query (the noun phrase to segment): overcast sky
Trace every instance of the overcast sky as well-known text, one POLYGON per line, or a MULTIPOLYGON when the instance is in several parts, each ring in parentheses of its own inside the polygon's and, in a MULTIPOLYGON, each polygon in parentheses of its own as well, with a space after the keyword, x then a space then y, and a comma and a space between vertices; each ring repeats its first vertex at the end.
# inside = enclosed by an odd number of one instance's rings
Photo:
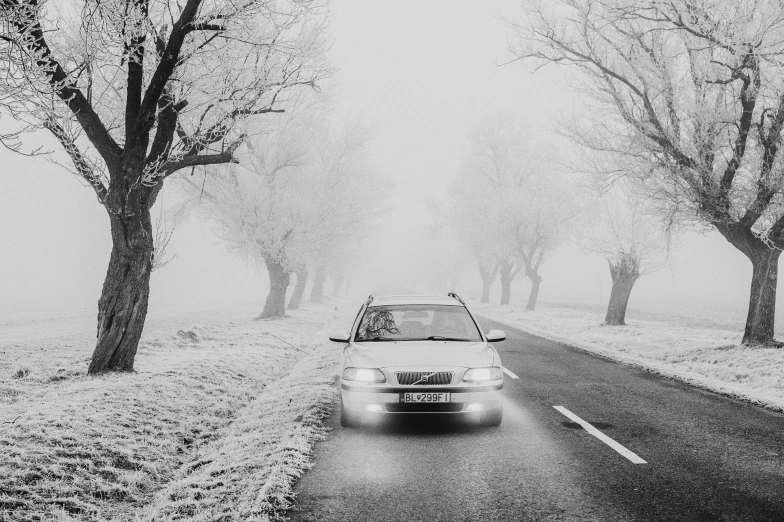
MULTIPOLYGON (((376 129, 371 154, 377 169, 395 180, 396 187, 391 197, 393 210, 383 216, 384 233, 369 243, 363 255, 375 262, 356 269, 364 275, 353 279, 351 289, 364 295, 388 278, 416 277, 412 254, 421 250, 428 214, 425 201, 443 192, 463 153, 469 127, 491 111, 511 111, 539 132, 546 132, 553 113, 572 110, 576 100, 558 82, 558 70, 543 70, 532 76, 521 64, 500 65, 510 59, 506 51, 508 34, 499 15, 515 13, 515 2, 461 0, 333 0, 331 29, 334 39, 331 62, 339 69, 334 78, 340 113, 360 115, 376 129)), ((56 165, 1 150, 3 186, 0 196, 0 311, 44 309, 60 313, 95 309, 110 253, 108 219, 91 190, 56 165)), ((742 325, 752 265, 716 233, 703 236, 688 234, 674 255, 672 266, 638 282, 629 305, 661 309, 690 308, 725 310, 742 325)), ((209 307, 236 300, 264 302, 267 275, 242 261, 225 255, 206 224, 191 219, 178 226, 168 252, 175 260, 152 276, 151 313, 177 306, 209 307)), ((604 303, 609 291, 609 275, 605 261, 566 247, 544 267, 541 300, 604 303)), ((474 296, 479 281, 472 259, 467 259, 459 290, 474 296)), ((513 291, 513 298, 523 296, 528 283, 521 276, 513 291)), ((160 200, 164 206, 172 199, 164 189, 160 200)))

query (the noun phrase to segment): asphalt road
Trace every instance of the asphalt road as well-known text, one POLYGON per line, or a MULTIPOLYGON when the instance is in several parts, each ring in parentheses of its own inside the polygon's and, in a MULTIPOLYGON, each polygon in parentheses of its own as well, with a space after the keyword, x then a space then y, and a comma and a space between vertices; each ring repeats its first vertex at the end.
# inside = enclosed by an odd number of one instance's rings
POLYGON ((295 508, 289 513, 293 521, 489 521, 493 520, 580 521, 784 521, 784 416, 600 358, 484 320, 483 327, 505 330, 508 341, 496 344, 503 362, 519 379, 505 378, 504 422, 497 428, 480 428, 457 424, 415 421, 377 428, 340 428, 338 403, 327 423, 333 429, 327 440, 316 446, 314 468, 303 476, 296 488, 295 508), (645 460, 647 464, 634 464, 552 407, 558 405, 566 408, 645 460))

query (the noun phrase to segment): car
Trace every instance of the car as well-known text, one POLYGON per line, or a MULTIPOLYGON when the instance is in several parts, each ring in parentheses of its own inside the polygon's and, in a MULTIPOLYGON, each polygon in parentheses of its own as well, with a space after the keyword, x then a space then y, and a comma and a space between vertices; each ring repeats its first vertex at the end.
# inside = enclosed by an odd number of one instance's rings
POLYGON ((331 342, 346 343, 342 350, 340 381, 341 405, 341 425, 349 426, 407 415, 440 415, 472 420, 486 425, 497 426, 501 424, 503 413, 503 368, 499 355, 491 343, 503 341, 506 335, 498 329, 484 333, 458 294, 451 293, 446 295, 416 295, 370 296, 360 309, 349 332, 337 331, 330 335, 331 342))

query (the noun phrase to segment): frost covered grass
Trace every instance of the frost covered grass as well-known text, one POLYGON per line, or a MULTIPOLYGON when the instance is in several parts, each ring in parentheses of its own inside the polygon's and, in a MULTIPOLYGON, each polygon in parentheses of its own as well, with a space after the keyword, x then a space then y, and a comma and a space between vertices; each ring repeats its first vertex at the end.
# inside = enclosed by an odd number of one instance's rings
POLYGON ((485 305, 474 302, 471 308, 479 314, 539 336, 555 340, 610 359, 633 365, 707 389, 762 405, 772 409, 784 411, 784 349, 771 347, 741 347, 742 329, 725 329, 713 325, 707 326, 703 320, 655 320, 627 319, 627 326, 607 326, 602 324, 603 317, 584 309, 539 304, 534 312, 525 311, 523 303, 507 306, 485 305))
POLYGON ((274 516, 288 505, 289 484, 306 466, 310 443, 321 435, 319 422, 332 392, 328 385, 334 371, 335 351, 324 341, 333 312, 325 307, 311 307, 279 320, 255 321, 250 319, 258 310, 249 310, 233 322, 219 322, 192 327, 190 322, 171 320, 163 327, 148 329, 140 345, 134 374, 87 377, 85 371, 93 342, 89 335, 33 336, 27 343, 17 330, 8 342, 0 331, 0 521, 63 520, 132 520, 219 519, 215 510, 223 510, 224 520, 253 520, 245 513, 257 513, 257 519, 274 516), (297 350, 273 336, 284 339, 305 351, 297 350))
POLYGON ((197 521, 231 520, 242 521, 279 520, 292 503, 292 483, 310 466, 309 457, 313 443, 323 438, 325 431, 320 422, 334 399, 334 380, 337 368, 334 350, 321 345, 314 353, 295 364, 286 376, 270 385, 262 394, 248 405, 238 420, 231 424, 220 438, 200 449, 198 457, 178 470, 175 478, 158 496, 156 502, 143 512, 141 519, 152 521, 190 520, 197 521))

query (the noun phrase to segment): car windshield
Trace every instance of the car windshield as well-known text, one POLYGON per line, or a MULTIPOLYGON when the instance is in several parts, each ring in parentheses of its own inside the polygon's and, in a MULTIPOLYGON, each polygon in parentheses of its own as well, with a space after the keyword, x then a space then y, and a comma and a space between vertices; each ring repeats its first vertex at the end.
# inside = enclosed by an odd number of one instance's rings
POLYGON ((376 341, 417 341, 426 340, 441 341, 445 340, 452 341, 478 342, 482 340, 480 331, 467 310, 463 306, 411 304, 413 305, 371 306, 367 308, 358 328, 355 340, 359 342, 376 341))

